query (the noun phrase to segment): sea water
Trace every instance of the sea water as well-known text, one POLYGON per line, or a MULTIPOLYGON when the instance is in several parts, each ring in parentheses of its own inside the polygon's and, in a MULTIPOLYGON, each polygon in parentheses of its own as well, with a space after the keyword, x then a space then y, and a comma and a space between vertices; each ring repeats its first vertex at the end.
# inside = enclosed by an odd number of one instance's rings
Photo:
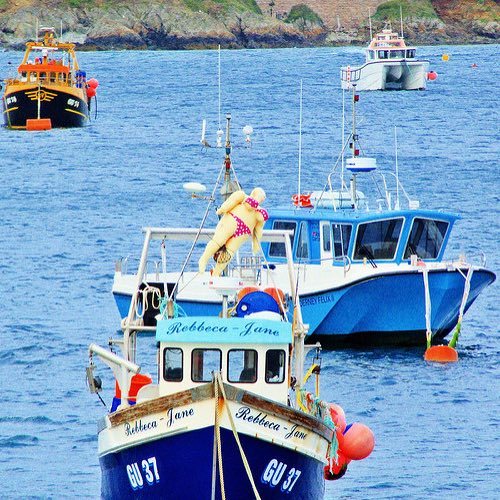
MULTIPOLYGON (((82 68, 99 80, 97 118, 86 128, 32 133, 0 129, 0 295, 2 299, 0 361, 0 498, 98 498, 100 489, 96 423, 106 410, 96 397, 86 391, 87 345, 93 341, 105 346, 120 324, 111 291, 115 259, 139 255, 142 241, 141 226, 198 225, 206 203, 190 199, 182 189, 183 182, 196 181, 212 186, 222 165, 222 150, 199 147, 202 120, 207 119, 207 140, 214 145, 219 124, 217 52, 117 52, 79 53, 82 68)), ((367 460, 351 463, 345 478, 327 484, 327 498, 499 498, 499 476, 499 286, 495 284, 484 292, 466 315, 458 348, 461 360, 453 365, 436 365, 423 362, 423 348, 324 351, 322 366, 323 399, 343 405, 349 422, 362 421, 374 430, 377 447, 367 460)), ((499 271, 499 86, 498 45, 484 46, 423 47, 420 52, 439 75, 426 91, 362 93, 359 108, 359 131, 364 154, 377 156, 381 168, 394 171, 394 130, 397 126, 399 174, 409 194, 427 208, 452 210, 463 215, 453 232, 447 256, 486 254, 488 268, 499 271), (450 54, 448 63, 441 60, 442 53, 450 54)), ((304 191, 322 188, 338 154, 341 142, 342 100, 339 81, 339 66, 360 63, 364 57, 360 48, 221 51, 221 124, 224 129, 226 112, 232 112, 233 160, 244 188, 263 186, 267 192, 266 208, 288 203, 298 184, 299 87, 303 80, 303 129, 301 181, 304 191), (242 128, 249 123, 254 129, 251 148, 246 148, 242 128)), ((8 77, 20 61, 21 53, 0 52, 0 76, 8 77)), ((101 364, 106 404, 110 405, 113 387, 111 372, 101 364)))

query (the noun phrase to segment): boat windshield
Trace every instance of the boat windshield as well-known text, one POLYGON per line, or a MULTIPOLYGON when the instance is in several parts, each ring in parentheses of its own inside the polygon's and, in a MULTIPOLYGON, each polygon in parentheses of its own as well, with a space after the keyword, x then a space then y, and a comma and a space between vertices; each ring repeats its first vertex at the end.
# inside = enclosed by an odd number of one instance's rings
POLYGON ((406 57, 405 56, 405 50, 391 50, 390 53, 390 57, 394 59, 394 58, 398 59, 406 57))
POLYGON ((443 221, 415 218, 413 222, 411 231, 409 236, 404 255, 405 260, 412 255, 416 255, 420 258, 425 259, 437 259, 450 223, 443 221))
POLYGON ((257 351, 249 349, 233 349, 228 352, 228 381, 232 382, 253 383, 257 381, 257 351))
POLYGON ((309 259, 309 244, 308 227, 307 222, 301 222, 300 227, 296 252, 296 258, 301 259, 309 259))
MULTIPOLYGON (((273 229, 289 230, 293 231, 293 235, 291 243, 293 249, 294 242, 297 223, 294 221, 288 221, 278 220, 273 222, 273 229)), ((271 242, 269 250, 269 257, 286 257, 285 243, 281 243, 271 242)))
POLYGON ((352 225, 348 224, 340 224, 332 223, 333 238, 334 244, 333 246, 334 250, 334 257, 342 257, 347 255, 352 229, 352 225))
POLYGON ((354 260, 362 260, 363 258, 389 260, 394 259, 403 223, 403 218, 397 218, 360 224, 358 225, 354 255, 354 260))
POLYGON ((406 50, 406 57, 409 58, 414 58, 416 53, 416 50, 414 49, 408 49, 410 50, 406 50))
POLYGON ((212 373, 215 371, 221 371, 222 363, 221 364, 222 352, 218 349, 193 349, 192 354, 192 382, 208 382, 212 381, 212 373))
POLYGON ((168 381, 177 382, 182 381, 183 377, 183 354, 181 349, 177 348, 165 348, 164 353, 164 380, 168 381))

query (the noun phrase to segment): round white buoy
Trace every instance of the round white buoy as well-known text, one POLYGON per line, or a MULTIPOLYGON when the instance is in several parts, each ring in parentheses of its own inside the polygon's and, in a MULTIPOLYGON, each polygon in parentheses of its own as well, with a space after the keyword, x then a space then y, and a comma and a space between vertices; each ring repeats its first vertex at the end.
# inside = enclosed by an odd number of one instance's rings
POLYGON ((204 192, 207 190, 206 186, 200 183, 196 182, 188 182, 183 184, 183 189, 191 193, 199 193, 204 192))

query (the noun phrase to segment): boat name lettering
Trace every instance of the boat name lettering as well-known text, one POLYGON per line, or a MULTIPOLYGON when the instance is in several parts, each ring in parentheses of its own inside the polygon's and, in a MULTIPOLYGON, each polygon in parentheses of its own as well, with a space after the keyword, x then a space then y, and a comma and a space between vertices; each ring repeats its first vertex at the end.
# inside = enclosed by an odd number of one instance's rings
POLYGON ((287 474, 285 475, 288 465, 273 458, 268 464, 262 474, 261 479, 262 483, 274 488, 281 483, 281 487, 280 488, 282 492, 290 493, 301 474, 301 470, 297 469, 293 467, 289 468, 287 474))
POLYGON ((246 325, 245 325, 244 329, 240 334, 241 337, 246 336, 252 334, 265 334, 273 336, 278 336, 279 332, 278 331, 271 328, 255 326, 255 322, 251 322, 246 325))
POLYGON ((167 427, 171 427, 175 421, 181 420, 183 419, 194 415, 194 409, 192 408, 182 410, 174 412, 174 408, 170 408, 167 412, 167 427))
POLYGON ((194 320, 191 324, 187 325, 180 322, 174 322, 169 324, 165 332, 166 335, 171 335, 175 333, 195 332, 214 333, 227 333, 227 326, 210 325, 206 325, 204 321, 199 322, 194 320))
MULTIPOLYGON (((152 485, 160 482, 160 478, 156 461, 156 457, 150 457, 150 458, 142 460, 141 466, 144 473, 147 484, 151 486, 152 485)), ((133 490, 142 489, 144 485, 144 479, 137 461, 131 464, 127 464, 126 469, 130 484, 133 490)))
POLYGON ((152 422, 143 423, 142 420, 136 420, 133 424, 125 423, 125 436, 131 436, 143 432, 154 429, 158 427, 157 420, 150 421, 152 422))
POLYGON ((333 301, 333 296, 331 295, 325 295, 323 296, 319 296, 307 298, 302 298, 300 299, 300 303, 302 306, 306 306, 318 304, 323 303, 328 303, 333 301))
POLYGON ((267 414, 262 414, 260 411, 258 414, 252 413, 249 407, 241 407, 237 412, 235 416, 238 419, 259 425, 272 430, 276 431, 280 431, 281 426, 277 423, 273 422, 269 420, 267 414))
POLYGON ((16 103, 17 101, 17 100, 16 96, 12 96, 7 98, 6 99, 6 105, 8 105, 12 103, 16 103))
POLYGON ((289 439, 291 437, 297 438, 303 440, 305 440, 307 436, 307 433, 303 432, 304 431, 297 430, 299 426, 296 424, 294 424, 289 432, 285 435, 285 439, 289 439))

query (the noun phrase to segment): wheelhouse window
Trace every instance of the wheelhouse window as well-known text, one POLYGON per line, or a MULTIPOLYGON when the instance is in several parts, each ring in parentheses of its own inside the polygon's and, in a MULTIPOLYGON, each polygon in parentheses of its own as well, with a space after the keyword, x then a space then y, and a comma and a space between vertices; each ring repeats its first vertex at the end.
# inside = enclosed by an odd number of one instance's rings
MULTIPOLYGON (((284 221, 276 220, 273 224, 273 229, 289 230, 293 231, 293 234, 291 243, 292 247, 294 242, 295 234, 297 223, 292 221, 284 221)), ((285 243, 281 243, 271 242, 269 249, 269 257, 286 257, 285 243)))
POLYGON ((212 381, 212 372, 221 370, 221 361, 222 355, 220 350, 216 349, 193 349, 192 354, 192 380, 195 382, 208 382, 212 381))
POLYGON ((268 383, 282 383, 285 378, 285 351, 283 350, 272 349, 267 351, 266 354, 265 381, 268 383))
POLYGON ((381 59, 388 59, 389 55, 389 51, 387 50, 379 50, 378 53, 378 58, 381 59))
POLYGON ((390 52, 390 57, 398 59, 406 57, 405 56, 405 50, 393 50, 391 51, 390 52))
POLYGON ((412 227, 405 251, 404 256, 405 259, 410 258, 411 255, 416 255, 423 259, 436 259, 439 255, 449 224, 448 222, 427 219, 415 218, 413 222, 412 227))
POLYGON ((228 382, 249 383, 254 383, 257 379, 257 354, 256 350, 243 349, 239 350, 230 350, 228 353, 228 382))
POLYGON ((354 255, 354 260, 361 260, 366 257, 368 259, 374 259, 389 260, 394 259, 403 223, 403 218, 385 220, 360 224, 358 227, 354 255))
POLYGON ((369 50, 368 52, 369 56, 370 61, 371 60, 375 59, 375 52, 373 50, 369 50))
POLYGON ((410 50, 406 50, 406 57, 409 58, 413 58, 415 57, 415 53, 416 53, 415 49, 408 49, 410 50))
POLYGON ((332 251, 331 250, 331 236, 330 227, 328 223, 324 223, 323 225, 322 223, 322 245, 323 251, 328 252, 332 251))
POLYGON ((348 224, 336 224, 332 224, 333 238, 334 257, 342 257, 348 254, 348 250, 352 229, 352 225, 348 224))
POLYGON ((296 252, 296 258, 301 259, 309 259, 309 244, 308 227, 307 222, 301 222, 300 227, 297 245, 296 252))
POLYGON ((182 349, 178 348, 165 348, 163 353, 164 361, 163 365, 164 367, 163 376, 165 381, 177 382, 182 381, 183 377, 183 354, 182 349))

